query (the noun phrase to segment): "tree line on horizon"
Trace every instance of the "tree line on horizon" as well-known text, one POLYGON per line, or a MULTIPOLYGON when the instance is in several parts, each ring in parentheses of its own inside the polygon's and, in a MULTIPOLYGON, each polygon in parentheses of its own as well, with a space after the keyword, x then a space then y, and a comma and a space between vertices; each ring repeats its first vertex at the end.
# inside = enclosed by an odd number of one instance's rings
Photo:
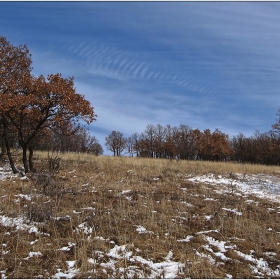
MULTIPOLYGON (((176 126, 172 127, 169 125, 163 126, 159 124, 155 125, 147 125, 145 131, 141 133, 133 133, 132 136, 125 138, 121 132, 117 131, 113 131, 105 140, 105 146, 112 152, 115 157, 124 154, 131 156, 135 156, 155 158, 160 158, 194 160, 219 161, 232 161, 240 163, 250 163, 255 164, 278 165, 280 162, 280 136, 279 131, 280 118, 269 132, 261 133, 257 131, 253 136, 247 137, 242 133, 231 137, 217 129, 212 132, 208 129, 201 131, 182 124, 178 127, 176 126)), ((278 114, 280 116, 280 107, 278 114)))
MULTIPOLYGON (((30 53, 26 45, 14 46, 4 37, 0 35, 0 158, 7 154, 13 173, 19 172, 15 165, 12 151, 20 149, 22 153, 22 161, 25 173, 35 171, 33 159, 34 150, 81 152, 90 153, 98 156, 103 154, 103 148, 95 137, 91 135, 86 127, 81 125, 81 121, 89 124, 96 120, 97 116, 91 104, 81 94, 77 93, 74 84, 74 77, 65 78, 59 73, 36 77, 32 73, 32 61, 30 53)), ((226 161, 233 161, 243 163, 269 164, 278 165, 280 161, 280 118, 279 118, 270 131, 265 133, 256 132, 252 137, 245 137, 241 132, 236 136, 231 137, 217 129, 212 132, 208 129, 201 131, 182 124, 176 127, 149 124, 143 133, 134 133, 129 137, 124 137, 120 131, 112 131, 105 139, 105 147, 116 156, 126 155, 141 157, 195 160, 226 161)), ((280 117, 280 107, 277 114, 280 117)))

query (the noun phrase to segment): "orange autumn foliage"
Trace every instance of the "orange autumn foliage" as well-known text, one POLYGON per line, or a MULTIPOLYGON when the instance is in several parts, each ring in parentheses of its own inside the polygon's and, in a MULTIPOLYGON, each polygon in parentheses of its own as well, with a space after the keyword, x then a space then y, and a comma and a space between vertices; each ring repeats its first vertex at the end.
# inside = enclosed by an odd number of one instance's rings
POLYGON ((11 130, 16 131, 19 144, 23 151, 23 161, 25 172, 33 168, 32 157, 33 151, 32 142, 40 132, 50 129, 62 133, 66 133, 77 123, 82 120, 88 124, 96 120, 96 115, 93 108, 83 95, 77 93, 74 84, 74 78, 63 78, 61 74, 49 74, 46 79, 44 76, 34 77, 31 73, 31 57, 26 46, 20 47, 13 47, 4 37, 0 37, 0 48, 1 52, 0 63, 0 82, 1 86, 0 91, 1 96, 0 103, 0 119, 6 128, 6 131, 11 130), (30 150, 29 165, 28 165, 26 152, 30 150))

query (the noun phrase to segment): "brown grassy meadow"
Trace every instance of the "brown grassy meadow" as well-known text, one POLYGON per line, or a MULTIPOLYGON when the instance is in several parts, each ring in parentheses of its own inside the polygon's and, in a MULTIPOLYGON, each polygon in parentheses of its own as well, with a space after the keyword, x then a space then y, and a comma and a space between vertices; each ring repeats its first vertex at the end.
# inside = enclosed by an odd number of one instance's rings
POLYGON ((265 198, 259 198, 253 195, 242 195, 230 186, 211 186, 204 183, 193 183, 187 180, 189 177, 211 173, 215 175, 230 178, 237 174, 263 174, 279 176, 280 167, 258 165, 153 159, 118 157, 98 157, 82 154, 67 154, 51 155, 61 157, 59 172, 52 176, 50 172, 46 153, 38 152, 34 156, 37 173, 23 178, 10 176, 0 182, 0 241, 0 272, 3 278, 67 278, 71 276, 77 278, 169 278, 173 275, 178 278, 279 278, 280 256, 280 224, 279 203, 265 198), (224 209, 236 209, 240 215, 224 209), (177 264, 177 270, 172 274, 172 270, 177 264))

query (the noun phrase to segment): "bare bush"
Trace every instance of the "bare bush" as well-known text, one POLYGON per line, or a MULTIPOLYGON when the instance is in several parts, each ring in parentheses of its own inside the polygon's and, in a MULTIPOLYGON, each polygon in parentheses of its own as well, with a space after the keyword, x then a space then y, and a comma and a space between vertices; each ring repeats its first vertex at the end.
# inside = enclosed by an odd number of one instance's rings
POLYGON ((32 202, 34 203, 30 203, 23 208, 24 209, 23 211, 31 223, 32 222, 46 222, 50 220, 53 214, 53 210, 51 205, 47 203, 36 203, 32 202))
POLYGON ((48 161, 48 169, 49 173, 53 175, 59 172, 60 168, 60 166, 61 158, 57 156, 50 156, 48 153, 47 163, 48 161))

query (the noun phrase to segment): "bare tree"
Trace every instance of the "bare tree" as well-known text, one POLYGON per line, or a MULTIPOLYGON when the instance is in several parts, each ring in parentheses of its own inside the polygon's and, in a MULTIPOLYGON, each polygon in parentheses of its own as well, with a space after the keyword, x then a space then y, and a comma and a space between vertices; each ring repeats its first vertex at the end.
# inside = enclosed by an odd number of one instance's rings
POLYGON ((133 137, 131 136, 132 137, 128 137, 126 140, 126 150, 129 155, 129 156, 133 157, 134 151, 134 145, 135 145, 133 137))
POLYGON ((166 135, 166 128, 159 124, 156 124, 158 125, 154 128, 155 136, 154 144, 155 148, 155 157, 159 158, 163 157, 164 153, 164 143, 166 135))
POLYGON ((146 141, 145 142, 148 155, 148 157, 154 157, 155 155, 155 149, 156 131, 156 127, 154 125, 148 124, 144 132, 145 137, 144 135, 146 141))
POLYGON ((120 156, 122 152, 126 149, 126 144, 127 140, 124 138, 122 133, 118 131, 112 131, 112 132, 109 136, 105 138, 105 145, 108 149, 109 150, 113 152, 114 156, 120 156))

